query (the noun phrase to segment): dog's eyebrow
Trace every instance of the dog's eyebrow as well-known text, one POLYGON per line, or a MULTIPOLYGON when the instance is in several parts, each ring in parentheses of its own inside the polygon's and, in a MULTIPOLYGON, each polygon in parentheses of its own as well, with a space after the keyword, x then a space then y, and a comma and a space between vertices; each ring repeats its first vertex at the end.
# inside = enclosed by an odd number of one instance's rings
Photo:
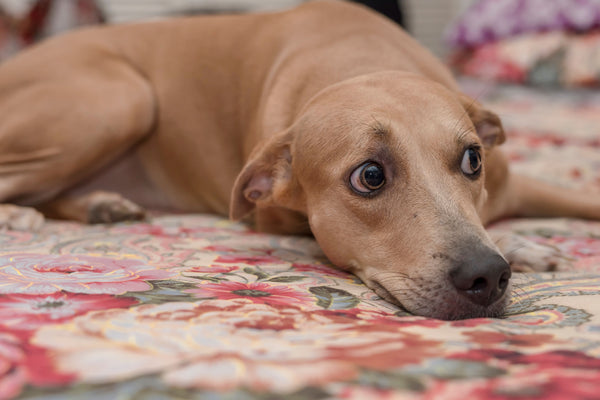
POLYGON ((373 120, 375 121, 370 125, 370 127, 369 131, 376 136, 382 137, 385 138, 389 136, 390 128, 386 125, 377 120, 373 120))

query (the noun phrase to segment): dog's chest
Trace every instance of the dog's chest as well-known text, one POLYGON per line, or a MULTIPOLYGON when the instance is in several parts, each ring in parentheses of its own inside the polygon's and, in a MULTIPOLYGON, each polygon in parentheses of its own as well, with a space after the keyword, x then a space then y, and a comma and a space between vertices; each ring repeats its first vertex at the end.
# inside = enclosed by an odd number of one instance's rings
POLYGON ((159 189, 151 180, 136 156, 134 152, 129 152, 115 162, 104 168, 69 191, 69 194, 77 195, 81 195, 95 191, 106 191, 118 193, 139 205, 149 209, 167 210, 175 210, 176 206, 166 193, 159 189))

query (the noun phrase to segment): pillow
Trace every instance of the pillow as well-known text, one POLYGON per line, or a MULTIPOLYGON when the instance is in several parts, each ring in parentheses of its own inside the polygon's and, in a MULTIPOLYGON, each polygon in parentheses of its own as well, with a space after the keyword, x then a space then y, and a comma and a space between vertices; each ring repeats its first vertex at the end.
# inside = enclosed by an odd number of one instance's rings
POLYGON ((21 38, 15 33, 17 22, 13 17, 0 8, 0 60, 8 57, 19 49, 22 45, 21 38))
POLYGON ((600 84, 600 30, 583 35, 570 34, 565 32, 553 32, 525 35, 478 46, 474 48, 460 51, 452 57, 451 63, 457 71, 462 74, 488 80, 547 86, 564 86, 571 87, 594 86, 600 84))
POLYGON ((559 30, 566 31, 585 32, 592 29, 600 27, 600 0, 479 0, 465 11, 446 33, 446 40, 454 48, 468 48, 525 33, 535 33, 559 30))
POLYGON ((0 61, 9 57, 23 47, 43 38, 79 26, 103 22, 103 17, 100 9, 96 4, 95 0, 73 0, 69 1, 49 0, 37 0, 23 16, 11 15, 0 8, 0 61))

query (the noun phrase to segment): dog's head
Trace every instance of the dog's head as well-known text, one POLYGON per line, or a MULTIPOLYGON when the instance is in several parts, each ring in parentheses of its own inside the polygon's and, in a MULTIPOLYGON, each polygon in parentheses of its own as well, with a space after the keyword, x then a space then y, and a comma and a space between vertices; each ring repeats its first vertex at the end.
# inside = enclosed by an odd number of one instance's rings
POLYGON ((257 148, 238 177, 233 191, 231 216, 237 219, 258 207, 282 207, 306 214, 312 232, 326 255, 335 265, 353 272, 380 296, 416 314, 446 319, 501 315, 505 308, 510 275, 509 267, 483 228, 480 215, 487 197, 484 166, 487 152, 505 139, 499 118, 468 98, 418 76, 399 72, 384 72, 352 79, 327 88, 312 99, 291 127, 257 148))

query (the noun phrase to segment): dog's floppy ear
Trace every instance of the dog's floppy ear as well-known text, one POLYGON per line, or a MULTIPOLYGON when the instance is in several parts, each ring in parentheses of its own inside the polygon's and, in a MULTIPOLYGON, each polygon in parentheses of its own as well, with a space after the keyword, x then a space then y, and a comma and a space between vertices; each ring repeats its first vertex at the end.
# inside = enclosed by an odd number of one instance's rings
POLYGON ((494 113, 482 107, 482 105, 475 100, 463 94, 459 94, 459 98, 464 108, 474 125, 478 135, 483 143, 485 148, 489 148, 504 143, 505 139, 505 133, 500 118, 494 113))
POLYGON ((256 205, 269 206, 282 206, 293 209, 295 204, 299 200, 299 196, 294 195, 298 186, 292 173, 291 158, 292 132, 288 130, 269 139, 261 145, 257 146, 250 156, 246 164, 238 176, 233 186, 230 204, 230 219, 239 220, 254 210, 256 205))

